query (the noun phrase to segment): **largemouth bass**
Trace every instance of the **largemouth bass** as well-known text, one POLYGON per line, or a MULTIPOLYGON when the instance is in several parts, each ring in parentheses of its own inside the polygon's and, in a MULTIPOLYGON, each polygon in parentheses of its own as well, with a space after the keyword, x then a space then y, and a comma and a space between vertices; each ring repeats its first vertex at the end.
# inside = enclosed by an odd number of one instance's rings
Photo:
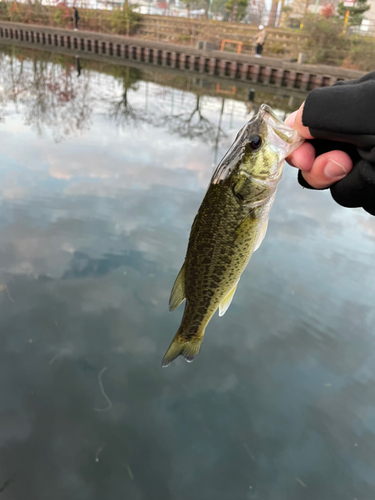
POLYGON ((176 279, 170 297, 169 308, 171 312, 186 298, 185 308, 181 324, 170 346, 163 359, 162 366, 166 367, 181 354, 189 363, 197 356, 208 323, 218 307, 220 317, 226 312, 232 300, 241 275, 254 251, 259 247, 266 233, 269 215, 282 174, 285 158, 304 141, 297 133, 277 118, 269 106, 262 104, 258 114, 241 129, 232 145, 215 170, 207 191, 193 223, 191 230, 185 261, 176 279))

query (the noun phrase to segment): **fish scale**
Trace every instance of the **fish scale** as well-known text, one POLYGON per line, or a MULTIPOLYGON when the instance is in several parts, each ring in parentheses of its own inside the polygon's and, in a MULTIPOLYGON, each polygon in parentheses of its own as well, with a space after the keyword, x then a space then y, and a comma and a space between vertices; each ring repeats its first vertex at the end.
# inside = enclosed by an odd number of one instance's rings
POLYGON ((180 326, 163 360, 162 366, 167 366, 181 354, 187 361, 191 361, 198 355, 207 324, 215 312, 219 307, 219 314, 223 315, 230 305, 238 282, 252 254, 259 246, 266 232, 269 212, 274 200, 277 186, 280 180, 285 157, 301 144, 302 140, 297 133, 280 121, 268 106, 262 105, 257 116, 247 123, 239 133, 234 142, 216 169, 192 226, 185 260, 172 290, 170 301, 170 311, 174 310, 182 301, 186 300, 184 312, 180 326))

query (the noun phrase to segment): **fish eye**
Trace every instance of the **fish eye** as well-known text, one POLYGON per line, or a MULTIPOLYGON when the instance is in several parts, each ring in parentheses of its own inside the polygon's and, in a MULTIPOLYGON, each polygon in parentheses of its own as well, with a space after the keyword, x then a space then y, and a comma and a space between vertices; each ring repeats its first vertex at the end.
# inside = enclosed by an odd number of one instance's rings
POLYGON ((256 134, 255 134, 251 136, 250 135, 249 142, 250 148, 253 150, 258 150, 262 143, 262 140, 260 136, 256 134))

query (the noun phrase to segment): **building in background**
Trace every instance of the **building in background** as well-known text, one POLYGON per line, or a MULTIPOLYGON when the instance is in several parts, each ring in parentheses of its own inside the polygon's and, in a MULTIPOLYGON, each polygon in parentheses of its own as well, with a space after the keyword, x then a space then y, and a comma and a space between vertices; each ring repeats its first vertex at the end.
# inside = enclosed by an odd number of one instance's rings
POLYGON ((367 0, 367 3, 372 7, 364 14, 364 18, 360 27, 359 32, 361 34, 374 36, 375 34, 375 0, 367 0))

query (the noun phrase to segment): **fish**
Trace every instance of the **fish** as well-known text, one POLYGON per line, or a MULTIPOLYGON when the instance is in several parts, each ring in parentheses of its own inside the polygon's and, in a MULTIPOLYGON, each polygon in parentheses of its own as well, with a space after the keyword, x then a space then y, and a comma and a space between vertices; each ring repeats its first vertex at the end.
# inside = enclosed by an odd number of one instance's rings
POLYGON ((262 104, 258 112, 238 133, 233 143, 215 170, 203 200, 192 225, 185 260, 173 286, 169 302, 169 310, 174 311, 185 299, 185 307, 180 326, 162 361, 162 366, 166 367, 180 355, 190 362, 198 355, 207 325, 217 309, 222 317, 230 306, 241 276, 254 252, 259 248, 266 234, 269 216, 282 175, 285 158, 303 143, 303 138, 279 119, 268 105, 262 104))

